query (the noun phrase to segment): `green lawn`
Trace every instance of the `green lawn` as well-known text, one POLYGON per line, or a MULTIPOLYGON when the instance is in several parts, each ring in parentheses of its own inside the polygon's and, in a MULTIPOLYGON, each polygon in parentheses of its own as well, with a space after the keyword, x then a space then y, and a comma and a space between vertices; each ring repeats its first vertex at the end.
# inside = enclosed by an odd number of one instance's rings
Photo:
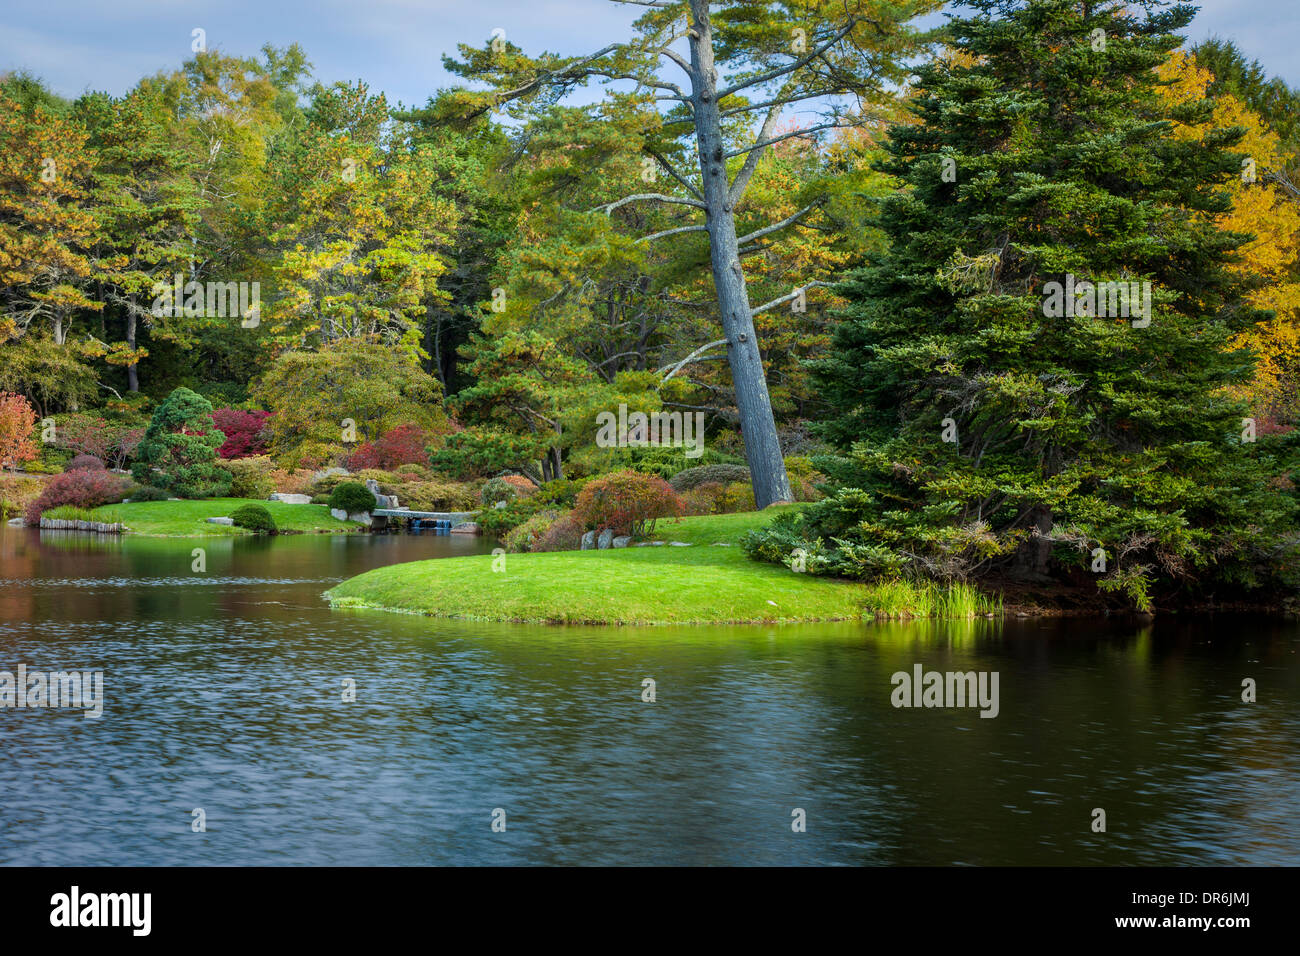
POLYGON ((493 571, 494 557, 489 555, 412 562, 376 569, 341 583, 325 595, 335 607, 364 607, 465 619, 549 623, 652 624, 792 622, 851 619, 861 616, 866 592, 862 585, 794 573, 778 566, 750 561, 735 543, 746 530, 764 525, 772 516, 767 512, 662 521, 649 539, 692 543, 690 547, 635 547, 617 550, 505 555, 503 571, 493 571))
POLYGON ((109 505, 95 510, 96 515, 105 515, 97 520, 117 520, 124 522, 130 531, 137 534, 156 536, 226 536, 252 533, 241 528, 207 523, 206 518, 229 516, 232 511, 245 504, 258 504, 267 508, 279 530, 294 532, 318 532, 343 533, 360 529, 360 524, 334 519, 325 505, 298 504, 235 498, 216 498, 201 500, 141 502, 109 505))

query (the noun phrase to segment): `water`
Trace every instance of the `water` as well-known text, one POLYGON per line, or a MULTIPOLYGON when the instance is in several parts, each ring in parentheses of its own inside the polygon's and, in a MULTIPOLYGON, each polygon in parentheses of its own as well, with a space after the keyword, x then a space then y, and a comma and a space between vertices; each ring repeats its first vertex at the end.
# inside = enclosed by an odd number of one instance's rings
POLYGON ((665 628, 561 628, 478 624, 328 608, 319 596, 337 580, 396 561, 487 550, 490 544, 460 536, 289 536, 272 539, 112 539, 0 527, 0 670, 103 669, 106 704, 98 721, 70 709, 0 710, 0 863, 119 865, 278 864, 1294 864, 1300 861, 1300 628, 1293 622, 1228 616, 1140 623, 1116 620, 665 628), (920 662, 927 670, 998 671, 1001 713, 985 720, 973 709, 894 709, 890 676, 920 662), (1240 701, 1244 677, 1258 681, 1258 703, 1240 701), (191 572, 193 547, 206 548, 207 572, 191 572), (1105 809, 1107 832, 1092 833, 1093 808, 1105 809), (807 832, 790 829, 796 807, 807 812, 807 832), (656 702, 640 700, 645 677, 656 681, 656 702), (343 702, 343 679, 356 681, 356 703, 343 702), (506 811, 506 833, 491 831, 497 808, 506 811), (196 807, 206 814, 206 832, 191 831, 196 807))

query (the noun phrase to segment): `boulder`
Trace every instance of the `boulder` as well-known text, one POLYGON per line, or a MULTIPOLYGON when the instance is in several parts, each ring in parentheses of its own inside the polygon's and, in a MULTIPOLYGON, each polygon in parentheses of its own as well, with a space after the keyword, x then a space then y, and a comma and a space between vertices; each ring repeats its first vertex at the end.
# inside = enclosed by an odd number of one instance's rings
POLYGON ((358 512, 347 515, 348 520, 359 523, 367 527, 371 527, 373 519, 369 512, 358 512))
POLYGON ((477 522, 467 521, 455 525, 450 529, 451 533, 478 534, 480 530, 477 522))
POLYGON ((589 550, 595 547, 595 531, 588 531, 583 534, 581 538, 580 550, 589 550))
POLYGON ((270 495, 268 500, 292 504, 309 504, 312 496, 304 494, 281 493, 275 492, 270 495))
POLYGON ((597 544, 598 549, 604 550, 611 547, 613 536, 613 531, 607 528, 601 531, 597 544))
POLYGON ((632 540, 631 536, 618 536, 613 538, 612 543, 612 548, 626 548, 631 544, 632 540))
POLYGON ((344 521, 348 519, 348 513, 342 509, 332 508, 330 510, 331 516, 337 520, 344 521))
POLYGON ((373 479, 367 479, 364 486, 371 492, 375 499, 377 509, 393 509, 397 507, 397 497, 386 495, 380 492, 377 481, 373 479))
POLYGON ((232 518, 228 517, 210 517, 206 519, 207 523, 211 523, 226 526, 233 526, 234 522, 232 518))

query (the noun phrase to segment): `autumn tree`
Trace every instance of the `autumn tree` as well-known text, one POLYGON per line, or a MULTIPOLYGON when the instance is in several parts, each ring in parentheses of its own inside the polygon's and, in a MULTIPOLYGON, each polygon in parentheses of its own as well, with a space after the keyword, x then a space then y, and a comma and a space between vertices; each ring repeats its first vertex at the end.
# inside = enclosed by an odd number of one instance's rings
POLYGON ((33 460, 38 457, 38 451, 33 439, 36 420, 35 411, 22 395, 0 392, 0 469, 13 469, 23 462, 33 460))

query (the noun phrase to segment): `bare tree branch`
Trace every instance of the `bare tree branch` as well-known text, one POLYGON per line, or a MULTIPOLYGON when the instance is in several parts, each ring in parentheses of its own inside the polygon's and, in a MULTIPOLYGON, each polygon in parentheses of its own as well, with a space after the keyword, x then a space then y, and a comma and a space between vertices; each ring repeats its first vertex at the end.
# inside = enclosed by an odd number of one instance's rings
POLYGON ((807 283, 788 294, 772 300, 762 305, 752 309, 752 314, 757 314, 788 301, 792 301, 810 289, 818 287, 831 287, 834 283, 818 280, 807 283))
POLYGON ((724 154, 724 158, 730 158, 766 148, 765 147, 784 140, 805 135, 822 130, 836 128, 847 128, 856 124, 832 122, 792 131, 781 135, 757 141, 751 146, 731 151, 724 154))
POLYGON ((644 146, 642 150, 653 158, 677 181, 698 199, 703 200, 703 194, 680 173, 657 151, 644 146))
POLYGON ((665 366, 659 369, 658 373, 668 372, 660 382, 661 386, 671 379, 686 365, 694 361, 703 360, 702 353, 719 346, 727 344, 728 339, 721 339, 700 347, 679 362, 671 366, 665 366))
POLYGON ((608 213, 622 206, 636 201, 651 200, 667 203, 693 206, 702 209, 706 208, 705 203, 700 200, 674 197, 659 193, 644 193, 631 195, 616 201, 591 208, 590 212, 595 212, 603 210, 608 213))
POLYGON ((812 203, 785 219, 739 238, 737 242, 741 245, 780 230, 794 223, 800 218, 823 204, 824 199, 819 198, 812 203))
MULTIPOLYGON (((762 157, 762 148, 755 148, 749 153, 743 166, 737 173, 728 191, 728 202, 734 207, 743 194, 762 157)), ((771 136, 781 112, 782 103, 774 102, 770 108, 758 135, 758 142, 771 136)))
POLYGON ((639 242, 647 242, 672 235, 692 232, 707 231, 707 226, 703 224, 697 224, 688 226, 674 228, 642 237, 635 241, 639 242))
MULTIPOLYGON (((815 60, 850 33, 857 24, 865 19, 855 15, 851 15, 845 25, 823 44, 805 56, 785 66, 750 78, 718 92, 717 97, 719 101, 725 97, 733 94, 740 90, 765 83, 791 73, 815 60)), ((879 24, 875 24, 879 30, 879 24)))

